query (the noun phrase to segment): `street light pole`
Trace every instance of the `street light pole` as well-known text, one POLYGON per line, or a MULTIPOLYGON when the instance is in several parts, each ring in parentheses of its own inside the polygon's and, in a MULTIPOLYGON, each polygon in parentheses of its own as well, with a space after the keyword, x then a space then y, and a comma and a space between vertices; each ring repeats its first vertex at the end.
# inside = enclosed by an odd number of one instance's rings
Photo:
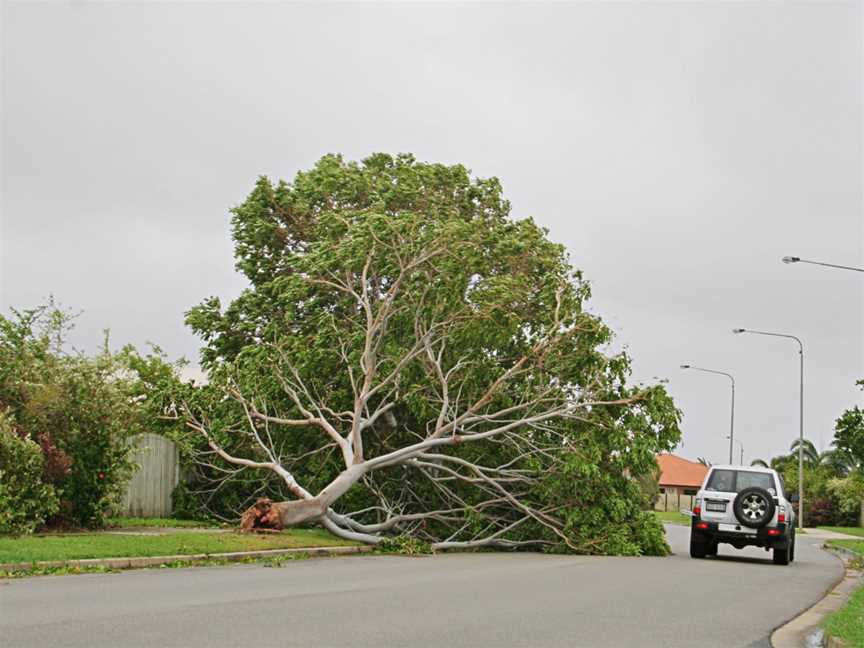
POLYGON ((849 270, 853 271, 864 272, 864 268, 855 267, 835 264, 802 259, 798 257, 790 256, 786 256, 781 259, 785 264, 800 263, 805 263, 817 265, 834 268, 849 270))
POLYGON ((804 525, 804 473, 803 468, 804 464, 803 457, 804 435, 804 354, 802 341, 797 337, 792 335, 746 329, 740 328, 735 328, 732 332, 736 334, 747 333, 792 339, 798 343, 800 364, 799 375, 799 458, 799 514, 798 519, 799 525, 799 529, 803 529, 804 525))
POLYGON ((739 440, 736 439, 735 442, 739 444, 740 448, 740 456, 739 463, 742 467, 744 464, 744 447, 743 443, 739 440))
POLYGON ((688 364, 680 365, 681 369, 688 369, 725 376, 729 378, 731 382, 731 408, 730 429, 729 460, 729 464, 733 465, 733 451, 734 429, 735 394, 735 382, 734 377, 730 374, 725 372, 709 369, 692 366, 688 364))

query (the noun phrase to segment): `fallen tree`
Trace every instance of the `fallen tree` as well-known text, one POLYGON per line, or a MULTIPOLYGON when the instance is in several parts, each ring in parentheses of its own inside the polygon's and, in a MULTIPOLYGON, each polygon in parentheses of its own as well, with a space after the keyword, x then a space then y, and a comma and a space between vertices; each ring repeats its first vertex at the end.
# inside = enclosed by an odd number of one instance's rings
POLYGON ((661 527, 645 512, 635 478, 654 470, 654 453, 672 448, 678 439, 678 414, 662 387, 627 387, 628 357, 603 353, 612 335, 599 319, 583 310, 590 288, 570 267, 562 247, 550 242, 532 220, 511 221, 497 181, 471 181, 464 168, 417 164, 413 159, 376 156, 358 166, 327 157, 292 186, 262 181, 234 218, 239 264, 255 286, 223 314, 213 300, 190 312, 189 321, 209 339, 211 378, 207 396, 178 406, 186 427, 205 443, 198 459, 221 479, 249 470, 267 471, 281 482, 292 498, 272 505, 282 527, 318 523, 339 537, 375 544, 392 535, 413 537, 436 549, 535 546, 579 552, 660 553, 665 549, 661 527))

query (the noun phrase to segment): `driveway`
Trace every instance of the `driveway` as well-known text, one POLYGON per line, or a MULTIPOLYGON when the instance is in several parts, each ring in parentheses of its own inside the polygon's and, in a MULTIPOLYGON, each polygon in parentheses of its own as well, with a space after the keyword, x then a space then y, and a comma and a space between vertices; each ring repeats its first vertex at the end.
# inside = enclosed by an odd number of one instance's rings
POLYGON ((274 646, 354 647, 363 646, 551 646, 618 647, 767 646, 770 631, 816 601, 843 574, 840 561, 817 548, 818 540, 800 536, 796 562, 788 567, 774 566, 765 550, 750 548, 740 552, 722 545, 719 559, 691 560, 687 555, 688 528, 671 526, 666 531, 676 555, 666 558, 575 557, 532 554, 451 554, 419 558, 380 556, 301 560, 276 569, 248 564, 228 567, 128 571, 116 574, 38 577, 0 583, 0 634, 2 646, 251 646, 259 648, 274 646))

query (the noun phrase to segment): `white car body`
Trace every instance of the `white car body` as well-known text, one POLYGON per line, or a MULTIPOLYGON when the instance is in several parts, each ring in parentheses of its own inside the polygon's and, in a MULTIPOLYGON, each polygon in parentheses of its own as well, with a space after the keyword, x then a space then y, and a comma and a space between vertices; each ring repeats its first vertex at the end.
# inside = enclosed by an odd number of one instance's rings
POLYGON ((774 551, 774 563, 787 564, 794 560, 795 514, 791 501, 787 500, 783 481, 778 472, 770 468, 718 465, 710 468, 697 495, 694 505, 691 527, 691 557, 700 558, 717 554, 718 544, 725 543, 740 549, 746 546, 757 546, 774 551))

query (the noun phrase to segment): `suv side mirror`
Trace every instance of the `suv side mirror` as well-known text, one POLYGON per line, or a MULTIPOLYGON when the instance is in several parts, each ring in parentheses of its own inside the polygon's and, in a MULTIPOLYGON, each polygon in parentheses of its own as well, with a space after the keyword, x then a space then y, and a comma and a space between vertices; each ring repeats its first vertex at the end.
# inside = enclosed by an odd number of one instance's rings
POLYGON ((797 503, 800 501, 800 497, 797 493, 793 493, 789 498, 790 503, 797 503))

